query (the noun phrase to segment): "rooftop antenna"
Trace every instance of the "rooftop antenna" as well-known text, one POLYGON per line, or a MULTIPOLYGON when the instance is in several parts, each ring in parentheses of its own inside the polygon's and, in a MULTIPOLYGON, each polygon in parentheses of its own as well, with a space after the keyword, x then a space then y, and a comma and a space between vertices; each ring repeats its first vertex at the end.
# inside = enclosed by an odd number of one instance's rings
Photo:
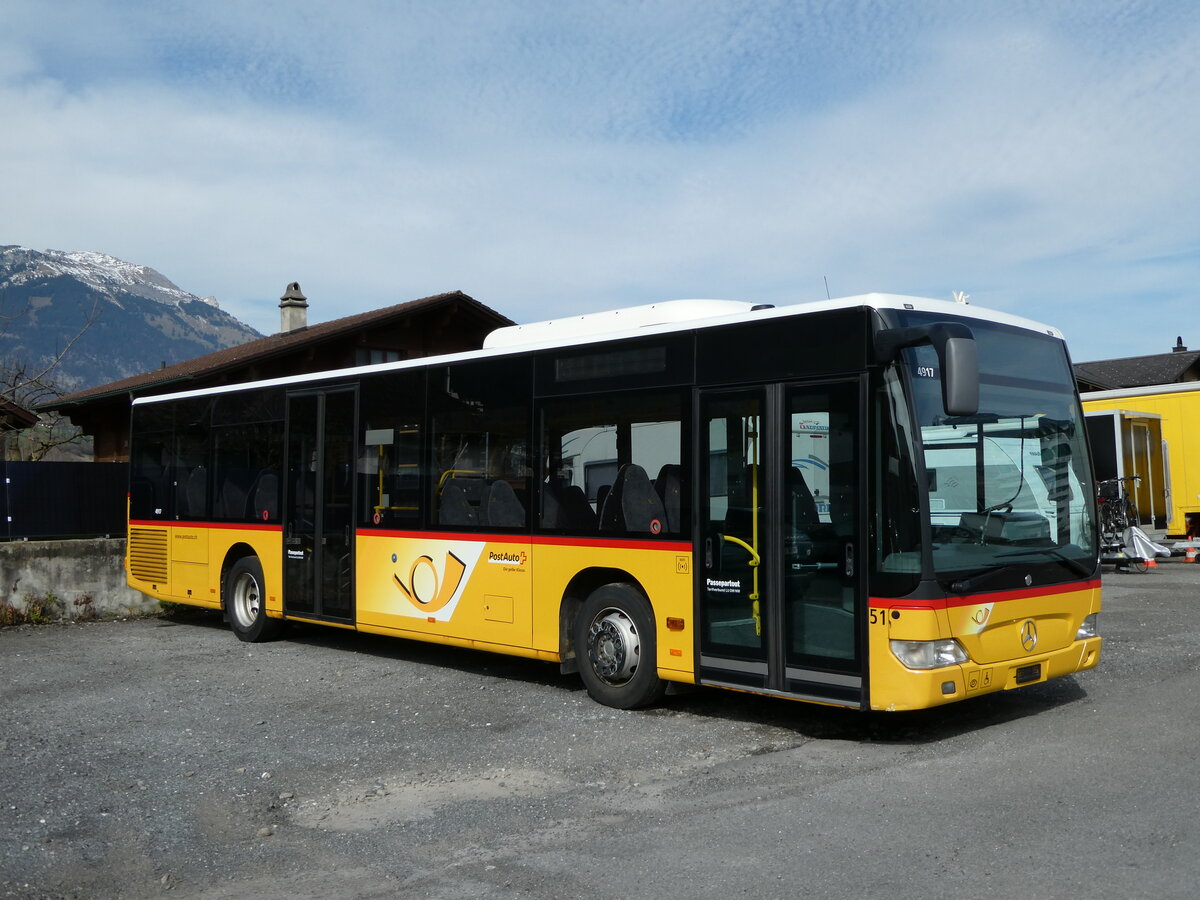
POLYGON ((969 305, 970 294, 962 291, 952 291, 952 297, 956 303, 964 305, 969 305))
POLYGON ((827 276, 823 276, 824 281, 827 295, 827 299, 831 299, 827 276))

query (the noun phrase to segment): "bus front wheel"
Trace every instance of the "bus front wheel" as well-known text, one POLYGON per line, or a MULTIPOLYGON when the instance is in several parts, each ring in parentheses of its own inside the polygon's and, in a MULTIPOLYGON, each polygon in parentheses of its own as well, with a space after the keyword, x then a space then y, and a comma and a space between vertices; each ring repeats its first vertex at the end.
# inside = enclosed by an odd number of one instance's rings
POLYGON ((590 696, 604 705, 622 709, 635 709, 651 705, 665 694, 665 683, 658 677, 655 628, 649 604, 637 590, 626 584, 609 584, 596 589, 583 604, 575 621, 574 640, 580 673, 590 696))
POLYGON ((248 642, 260 642, 274 639, 281 633, 283 624, 280 620, 268 618, 265 609, 264 579, 261 565, 257 557, 249 556, 237 560, 230 568, 227 574, 224 587, 225 610, 233 631, 240 640, 248 642))

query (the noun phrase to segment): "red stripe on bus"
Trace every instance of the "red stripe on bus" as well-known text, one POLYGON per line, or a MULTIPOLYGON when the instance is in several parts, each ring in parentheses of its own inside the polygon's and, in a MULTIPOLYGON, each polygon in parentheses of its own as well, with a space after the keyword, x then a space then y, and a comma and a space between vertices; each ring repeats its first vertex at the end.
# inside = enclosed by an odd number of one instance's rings
POLYGON ((636 539, 601 539, 548 536, 535 536, 532 542, 537 545, 629 549, 658 549, 666 551, 692 553, 694 548, 691 543, 683 542, 636 539))
POLYGON ((406 531, 390 529, 358 528, 355 533, 362 536, 400 538, 419 540, 455 541, 486 543, 491 542, 506 542, 529 543, 529 536, 523 533, 515 534, 494 534, 447 532, 406 531))
POLYGON ((193 528, 232 530, 282 531, 282 523, 226 523, 192 522, 149 520, 130 520, 128 525, 141 527, 150 526, 160 527, 193 528))
POLYGON ((886 598, 870 597, 869 602, 871 607, 886 609, 944 609, 1039 597, 1045 597, 1100 588, 1101 579, 1090 580, 1071 583, 996 592, 984 592, 968 595, 956 595, 925 600, 917 600, 910 598, 886 598))

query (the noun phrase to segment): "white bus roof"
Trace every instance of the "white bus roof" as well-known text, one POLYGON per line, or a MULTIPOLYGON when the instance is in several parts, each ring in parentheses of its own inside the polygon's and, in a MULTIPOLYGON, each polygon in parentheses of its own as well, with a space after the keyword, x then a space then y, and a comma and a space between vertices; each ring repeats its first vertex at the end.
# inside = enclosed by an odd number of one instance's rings
POLYGON ((629 337, 648 329, 671 330, 686 323, 691 327, 704 327, 746 320, 863 306, 878 308, 913 309, 994 321, 1043 332, 1062 339, 1062 334, 1050 326, 1000 312, 959 303, 899 295, 873 293, 838 299, 782 306, 718 299, 682 299, 499 328, 489 334, 483 344, 484 350, 522 346, 582 343, 595 338, 629 337))
POLYGON ((245 389, 308 383, 338 377, 406 369, 470 359, 482 359, 506 355, 517 350, 532 351, 674 332, 679 330, 712 327, 853 308, 898 309, 936 313, 1010 325, 1063 339, 1061 331, 1050 326, 1003 312, 955 302, 893 294, 872 293, 848 297, 782 306, 718 299, 694 299, 676 300, 496 329, 485 338, 483 349, 386 363, 301 374, 259 381, 135 398, 134 404, 234 392, 245 389))
POLYGON ((546 321, 502 327, 491 332, 483 342, 483 349, 489 349, 555 341, 560 342, 600 334, 735 315, 752 311, 755 305, 749 302, 713 299, 681 299, 639 306, 585 314, 546 321))

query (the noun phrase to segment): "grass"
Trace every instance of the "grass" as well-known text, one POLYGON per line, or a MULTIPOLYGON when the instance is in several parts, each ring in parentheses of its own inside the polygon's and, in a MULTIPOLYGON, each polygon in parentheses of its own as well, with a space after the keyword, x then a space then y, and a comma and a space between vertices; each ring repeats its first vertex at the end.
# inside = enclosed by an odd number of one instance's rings
MULTIPOLYGON (((68 606, 65 601, 53 592, 42 594, 26 593, 18 604, 8 599, 0 599, 0 627, 13 627, 23 625, 36 625, 67 621, 68 606)), ((100 617, 94 605, 94 596, 90 593, 80 593, 71 604, 74 612, 68 620, 79 622, 95 621, 100 617)))

